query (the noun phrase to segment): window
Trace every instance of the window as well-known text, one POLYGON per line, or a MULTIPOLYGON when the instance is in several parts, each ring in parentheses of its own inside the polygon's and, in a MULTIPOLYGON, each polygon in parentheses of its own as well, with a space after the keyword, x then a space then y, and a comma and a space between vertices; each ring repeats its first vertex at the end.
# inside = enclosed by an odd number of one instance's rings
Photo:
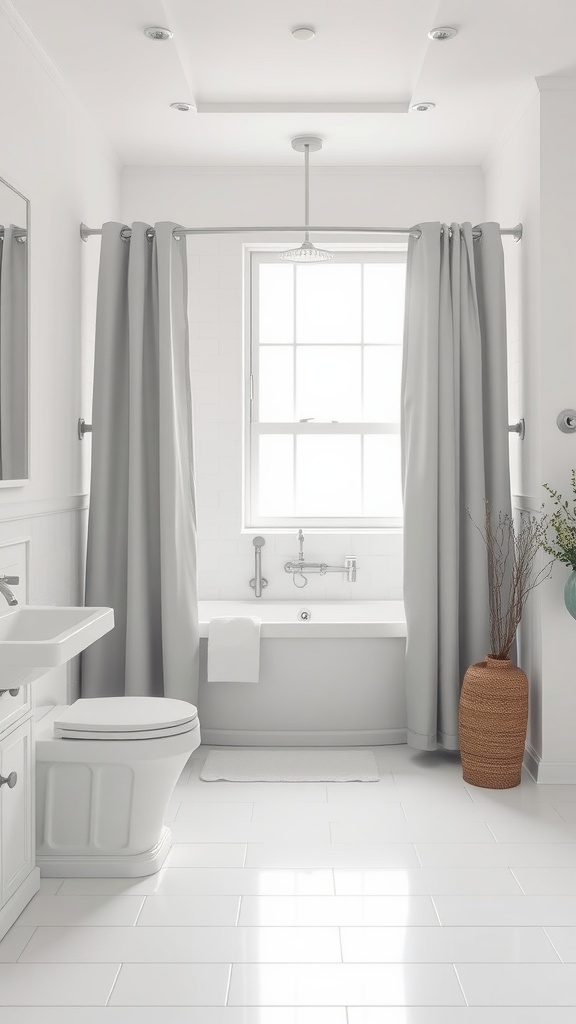
POLYGON ((343 528, 400 526, 402 517, 399 420, 405 280, 405 251, 397 251, 338 252, 329 263, 307 265, 283 263, 274 250, 250 252, 249 335, 246 438, 246 526, 343 528))

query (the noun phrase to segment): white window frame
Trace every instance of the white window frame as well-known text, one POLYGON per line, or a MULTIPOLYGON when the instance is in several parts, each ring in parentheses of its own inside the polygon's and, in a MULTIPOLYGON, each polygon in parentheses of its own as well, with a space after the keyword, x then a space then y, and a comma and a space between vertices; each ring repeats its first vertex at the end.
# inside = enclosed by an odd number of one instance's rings
MULTIPOLYGON (((254 272, 256 263, 277 262, 279 252, 290 246, 280 243, 244 245, 244 304, 245 308, 244 325, 244 492, 243 509, 244 529, 292 530, 299 527, 310 530, 343 532, 358 531, 398 531, 403 525, 402 517, 309 517, 301 516, 273 517, 256 515, 258 488, 258 447, 261 434, 308 434, 368 434, 399 433, 399 423, 314 422, 300 423, 260 423, 258 419, 258 356, 259 352, 258 329, 258 276, 254 272)), ((359 256, 358 262, 406 262, 407 245, 403 243, 348 245, 328 242, 336 262, 349 262, 359 256)))

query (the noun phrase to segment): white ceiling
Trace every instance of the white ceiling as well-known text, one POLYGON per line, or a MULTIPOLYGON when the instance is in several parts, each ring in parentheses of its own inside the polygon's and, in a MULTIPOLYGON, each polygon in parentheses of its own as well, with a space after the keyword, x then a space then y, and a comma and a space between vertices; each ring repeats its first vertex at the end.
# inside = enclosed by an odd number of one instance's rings
POLYGON ((324 151, 313 158, 316 165, 479 164, 527 98, 536 76, 576 75, 576 0, 307 0, 49 0, 13 0, 16 9, 127 165, 284 165, 302 161, 289 147, 292 136, 316 133, 325 139, 324 151), (409 104, 429 99, 438 105, 432 112, 359 113, 322 111, 322 104, 409 104), (284 112, 178 113, 168 105, 179 100, 194 102, 201 112, 206 105, 284 104, 284 112), (454 41, 437 43, 428 40, 427 30, 438 25, 455 25, 460 33, 454 41), (170 42, 150 42, 141 32, 146 25, 167 25, 175 34, 170 42), (317 36, 307 43, 293 40, 290 29, 300 24, 315 26, 317 36))

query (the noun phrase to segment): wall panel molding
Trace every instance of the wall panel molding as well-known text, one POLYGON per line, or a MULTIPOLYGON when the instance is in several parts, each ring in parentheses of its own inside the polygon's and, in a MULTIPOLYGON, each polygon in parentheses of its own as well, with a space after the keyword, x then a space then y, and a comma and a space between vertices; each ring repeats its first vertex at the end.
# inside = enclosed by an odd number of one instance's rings
POLYGON ((0 504, 0 523, 43 516, 56 515, 71 512, 81 512, 89 507, 89 496, 84 494, 59 497, 35 499, 11 503, 0 504))

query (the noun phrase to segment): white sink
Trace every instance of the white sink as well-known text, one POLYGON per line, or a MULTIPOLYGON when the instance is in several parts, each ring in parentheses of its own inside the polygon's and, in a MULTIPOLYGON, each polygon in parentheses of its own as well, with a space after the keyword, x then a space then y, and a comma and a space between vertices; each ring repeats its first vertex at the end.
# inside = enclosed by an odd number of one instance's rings
POLYGON ((0 689, 25 685, 51 669, 67 662, 112 629, 114 625, 114 611, 109 607, 78 607, 20 606, 15 608, 10 608, 0 614, 0 689))

